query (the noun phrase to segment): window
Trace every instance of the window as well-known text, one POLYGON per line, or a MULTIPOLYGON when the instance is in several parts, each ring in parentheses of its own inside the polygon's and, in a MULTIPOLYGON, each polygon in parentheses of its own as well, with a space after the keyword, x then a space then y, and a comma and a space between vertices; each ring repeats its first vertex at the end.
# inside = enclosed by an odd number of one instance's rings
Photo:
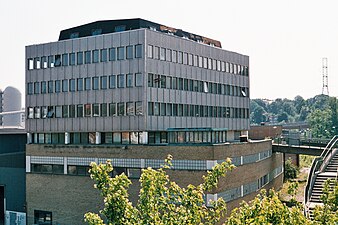
POLYGON ((114 31, 117 32, 125 31, 126 30, 126 26, 124 25, 118 25, 120 26, 115 26, 114 31))
POLYGON ((172 52, 172 62, 177 63, 177 52, 178 51, 174 50, 172 52))
POLYGON ((92 53, 92 62, 94 63, 98 63, 99 61, 99 50, 93 50, 92 53))
POLYGON ((128 59, 132 59, 133 57, 133 46, 127 46, 126 49, 126 58, 128 59))
POLYGON ((198 64, 199 60, 198 62, 198 57, 199 56, 195 55, 193 57, 193 66, 197 66, 195 67, 200 66, 198 64))
POLYGON ((133 87, 133 74, 127 74, 126 77, 126 87, 133 87))
POLYGON ((77 117, 83 117, 84 115, 84 109, 82 104, 78 104, 77 107, 77 117))
POLYGON ((90 90, 91 88, 91 78, 85 78, 85 90, 90 90))
POLYGON ((28 58, 28 70, 30 70, 34 69, 34 60, 30 58, 29 60, 28 58))
POLYGON ((52 55, 50 56, 48 56, 48 66, 49 68, 53 68, 55 65, 54 56, 52 55))
POLYGON ((149 58, 153 58, 153 46, 152 45, 148 45, 148 50, 147 51, 148 55, 147 53, 148 57, 149 58))
POLYGON ((117 104, 118 116, 124 116, 125 114, 125 104, 122 102, 118 103, 117 104))
POLYGON ((149 73, 148 74, 148 87, 153 87, 154 86, 153 81, 153 74, 149 73))
POLYGON ((68 62, 69 58, 68 60, 68 54, 66 53, 64 54, 62 54, 62 66, 68 66, 68 62))
POLYGON ((83 63, 83 52, 77 52, 77 65, 82 65, 83 63))
POLYGON ((41 62, 39 57, 35 57, 37 58, 34 58, 34 69, 40 69, 41 67, 41 62))
POLYGON ((160 114, 160 103, 156 102, 154 104, 154 114, 155 116, 159 116, 160 114))
POLYGON ((139 101, 135 103, 135 114, 138 115, 143 115, 143 108, 142 103, 143 102, 139 101))
POLYGON ((159 48, 160 47, 156 46, 154 48, 154 59, 159 59, 159 48))
POLYGON ((69 116, 70 118, 74 118, 75 116, 75 105, 69 105, 69 116))
POLYGON ((48 93, 53 93, 54 91, 54 81, 50 80, 49 82, 48 80, 48 93))
POLYGON ((78 38, 79 36, 79 32, 75 32, 70 34, 70 39, 78 38))
POLYGON ((84 107, 84 116, 86 117, 90 117, 91 115, 91 104, 85 104, 84 107))
POLYGON ((109 75, 109 88, 112 89, 116 88, 116 76, 115 75, 111 75, 110 77, 109 75))
POLYGON ((124 60, 125 58, 125 56, 124 47, 118 47, 117 50, 117 59, 120 60, 124 60))
POLYGON ((68 92, 68 80, 62 80, 62 92, 68 92))
POLYGON ((166 49, 164 48, 160 48, 160 60, 165 60, 166 58, 165 59, 166 55, 166 49))
POLYGON ((100 104, 100 116, 105 117, 107 116, 107 103, 104 103, 100 104))
POLYGON ((45 94, 47 92, 46 81, 42 81, 41 84, 41 94, 45 94))
POLYGON ((52 225, 52 212, 36 210, 34 210, 34 224, 41 224, 48 225, 52 225))
POLYGON ((107 76, 103 76, 99 79, 101 79, 101 86, 100 86, 102 90, 108 89, 107 88, 107 76))
POLYGON ((54 116, 54 107, 52 106, 48 106, 47 109, 47 118, 53 118, 54 116))
POLYGON ((120 88, 124 88, 125 85, 124 76, 123 74, 119 74, 117 77, 117 84, 118 86, 116 87, 120 88))
POLYGON ((40 117, 40 107, 34 107, 34 118, 39 119, 40 117))
POLYGON ((48 114, 47 108, 48 107, 45 106, 41 107, 41 118, 45 119, 46 117, 47 119, 47 112, 48 114))
POLYGON ((109 106, 109 116, 116 116, 117 115, 116 112, 116 103, 110 103, 109 106))
POLYGON ((69 90, 70 92, 74 92, 76 89, 76 84, 75 79, 70 79, 69 82, 69 90))
POLYGON ((160 106, 160 114, 161 116, 165 116, 166 114, 166 104, 165 103, 161 103, 160 106))
POLYGON ((203 58, 203 68, 207 69, 208 67, 208 58, 204 57, 203 58))
POLYGON ((126 105, 126 113, 128 116, 133 115, 134 115, 134 102, 127 102, 126 105))
POLYGON ((101 57, 100 58, 101 62, 107 62, 107 58, 108 60, 107 53, 108 55, 107 49, 101 49, 101 55, 100 53, 101 57))
POLYGON ((97 104, 92 104, 93 114, 94 117, 96 117, 100 116, 99 110, 100 106, 100 104, 99 104, 95 103, 97 104))
POLYGON ((28 107, 27 113, 28 113, 27 117, 30 119, 33 119, 34 117, 34 109, 32 107, 28 107))
POLYGON ((168 49, 166 49, 166 61, 167 61, 171 62, 172 60, 172 50, 168 49))
POLYGON ((78 78, 77 81, 77 90, 79 91, 83 91, 83 78, 78 78))
POLYGON ((62 116, 62 107, 60 106, 55 106, 55 117, 57 118, 61 118, 62 116))
POLYGON ((135 46, 135 58, 142 58, 142 45, 140 44, 136 45, 135 46))
POLYGON ((192 67, 193 63, 193 55, 192 54, 188 54, 188 65, 191 65, 192 67))
POLYGON ((75 53, 70 53, 69 56, 69 65, 75 65, 76 60, 75 53))
POLYGON ((102 29, 93 29, 92 32, 92 36, 98 35, 102 34, 102 29))
POLYGON ((154 115, 154 103, 152 102, 148 102, 148 115, 150 116, 154 115))
POLYGON ((188 63, 188 53, 183 53, 183 64, 187 65, 188 63))
POLYGON ((93 85, 92 83, 92 89, 94 90, 98 90, 99 88, 99 77, 93 77, 92 81, 93 85))
POLYGON ((40 83, 38 82, 34 82, 34 94, 39 94, 40 92, 40 83))
POLYGON ((64 118, 68 118, 68 106, 67 105, 63 105, 62 108, 62 117, 64 118))
POLYGON ((55 55, 55 59, 54 66, 57 67, 61 66, 61 55, 55 55))
POLYGON ((91 62, 91 52, 89 51, 85 51, 85 59, 84 63, 86 64, 90 64, 91 62))
POLYGON ((28 95, 30 95, 34 93, 33 87, 33 83, 31 82, 30 81, 27 85, 27 91, 28 95))
POLYGON ((136 73, 135 76, 135 85, 136 87, 140 87, 143 86, 143 77, 141 73, 136 73))
POLYGON ((181 64, 183 63, 183 53, 179 51, 178 54, 177 58, 177 62, 181 64))
POLYGON ((47 68, 48 67, 47 58, 48 57, 45 56, 41 57, 41 62, 42 68, 47 68))
POLYGON ((110 48, 109 51, 109 61, 115 61, 116 59, 116 48, 110 48))

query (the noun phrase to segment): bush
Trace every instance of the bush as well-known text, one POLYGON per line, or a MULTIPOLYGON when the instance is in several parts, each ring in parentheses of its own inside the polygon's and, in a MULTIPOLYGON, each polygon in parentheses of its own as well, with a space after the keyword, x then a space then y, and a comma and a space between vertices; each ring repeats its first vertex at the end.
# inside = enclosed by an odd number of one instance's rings
POLYGON ((285 178, 286 180, 295 179, 297 176, 299 172, 298 167, 293 164, 292 163, 292 162, 290 158, 285 162, 285 174, 284 172, 285 178))

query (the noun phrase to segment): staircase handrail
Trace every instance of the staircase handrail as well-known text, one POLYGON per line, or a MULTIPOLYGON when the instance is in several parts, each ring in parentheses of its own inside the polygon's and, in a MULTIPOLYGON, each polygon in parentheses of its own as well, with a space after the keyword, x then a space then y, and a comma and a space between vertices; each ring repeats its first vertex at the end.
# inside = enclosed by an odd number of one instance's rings
POLYGON ((328 165, 329 161, 330 160, 332 156, 333 148, 336 144, 338 140, 338 137, 336 136, 334 136, 331 140, 335 139, 334 140, 332 144, 331 142, 331 144, 327 150, 325 152, 325 148, 324 150, 321 155, 322 156, 323 154, 322 160, 323 158, 323 162, 320 169, 320 172, 323 172, 327 165, 328 165), (329 156, 330 153, 330 158, 329 156))
POLYGON ((315 158, 312 163, 308 176, 307 183, 305 189, 305 193, 304 191, 305 197, 304 199, 305 203, 305 209, 307 205, 306 205, 310 200, 311 193, 317 176, 318 172, 322 171, 323 167, 322 166, 325 159, 328 155, 328 154, 332 152, 332 149, 338 141, 338 137, 336 134, 330 141, 324 149, 319 157, 315 158))

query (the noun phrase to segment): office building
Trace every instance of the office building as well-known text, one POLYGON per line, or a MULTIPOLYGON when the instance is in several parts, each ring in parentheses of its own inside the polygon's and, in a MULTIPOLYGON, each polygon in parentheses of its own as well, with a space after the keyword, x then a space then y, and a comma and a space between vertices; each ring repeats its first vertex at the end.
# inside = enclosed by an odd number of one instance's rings
POLYGON ((207 198, 225 197, 230 206, 246 198, 250 198, 262 187, 278 186, 281 182, 282 164, 278 155, 272 154, 270 141, 249 143, 239 142, 240 138, 245 141, 249 128, 249 57, 241 54, 222 49, 219 41, 141 19, 99 21, 61 31, 58 42, 26 46, 26 127, 28 134, 28 140, 26 162, 28 222, 56 222, 60 224, 81 224, 84 213, 89 210, 100 210, 99 196, 88 176, 88 166, 91 161, 102 162, 111 159, 115 167, 115 174, 125 172, 135 182, 131 189, 131 198, 136 202, 138 187, 136 180, 140 175, 141 169, 149 166, 158 168, 169 153, 174 156, 172 176, 174 180, 183 185, 202 181, 202 175, 216 163, 230 156, 238 167, 227 180, 222 182, 216 193, 210 194, 207 198))
POLYGON ((10 127, 8 126, 21 127, 23 126, 22 115, 21 94, 19 90, 13 87, 9 86, 3 91, 0 90, 0 125, 3 126, 10 127))

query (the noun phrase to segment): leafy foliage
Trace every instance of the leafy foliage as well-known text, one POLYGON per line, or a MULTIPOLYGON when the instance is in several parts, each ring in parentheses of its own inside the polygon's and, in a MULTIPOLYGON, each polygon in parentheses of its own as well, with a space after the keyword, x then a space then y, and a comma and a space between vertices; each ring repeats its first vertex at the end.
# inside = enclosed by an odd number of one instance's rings
POLYGON ((292 163, 291 159, 287 159, 289 160, 285 161, 285 174, 284 172, 285 178, 286 180, 293 179, 295 179, 297 176, 298 172, 299 172, 297 167, 292 163))
POLYGON ((323 189, 323 194, 320 199, 324 202, 322 207, 317 206, 315 209, 314 216, 314 221, 318 224, 338 224, 338 181, 336 180, 334 181, 330 179, 329 179, 325 181, 323 189))
POLYGON ((312 129, 312 136, 319 138, 329 138, 338 133, 338 102, 336 98, 325 95, 318 95, 314 97, 306 100, 300 96, 296 96, 293 100, 278 98, 274 101, 258 99, 252 99, 250 107, 251 112, 250 119, 252 124, 259 124, 263 122, 278 123, 298 122, 307 121, 310 125, 312 129))
POLYGON ((267 224, 275 224, 292 225, 296 224, 303 225, 312 224, 303 214, 302 210, 297 206, 289 208, 281 202, 277 195, 275 191, 271 190, 268 195, 264 189, 256 198, 249 203, 243 202, 240 207, 232 211, 232 212, 226 223, 227 225, 254 224, 260 225, 267 224))
POLYGON ((166 163, 162 168, 155 170, 151 168, 143 169, 140 181, 141 186, 138 204, 134 207, 128 199, 127 189, 131 183, 124 173, 113 178, 109 175, 113 169, 111 163, 97 165, 96 163, 92 163, 90 171, 91 177, 96 183, 95 188, 99 189, 104 198, 105 208, 99 213, 104 216, 103 219, 97 214, 93 213, 85 213, 85 221, 89 224, 94 225, 103 225, 105 219, 108 224, 127 224, 125 225, 137 224, 141 225, 146 224, 160 225, 183 224, 216 224, 226 212, 226 206, 225 201, 221 198, 215 201, 210 201, 211 207, 207 207, 204 203, 203 192, 211 192, 217 185, 220 177, 225 176, 227 171, 231 171, 234 167, 229 159, 222 163, 217 165, 203 177, 204 183, 197 186, 189 185, 185 188, 179 187, 176 183, 169 180, 166 170, 170 168, 172 157, 168 156, 166 163))

